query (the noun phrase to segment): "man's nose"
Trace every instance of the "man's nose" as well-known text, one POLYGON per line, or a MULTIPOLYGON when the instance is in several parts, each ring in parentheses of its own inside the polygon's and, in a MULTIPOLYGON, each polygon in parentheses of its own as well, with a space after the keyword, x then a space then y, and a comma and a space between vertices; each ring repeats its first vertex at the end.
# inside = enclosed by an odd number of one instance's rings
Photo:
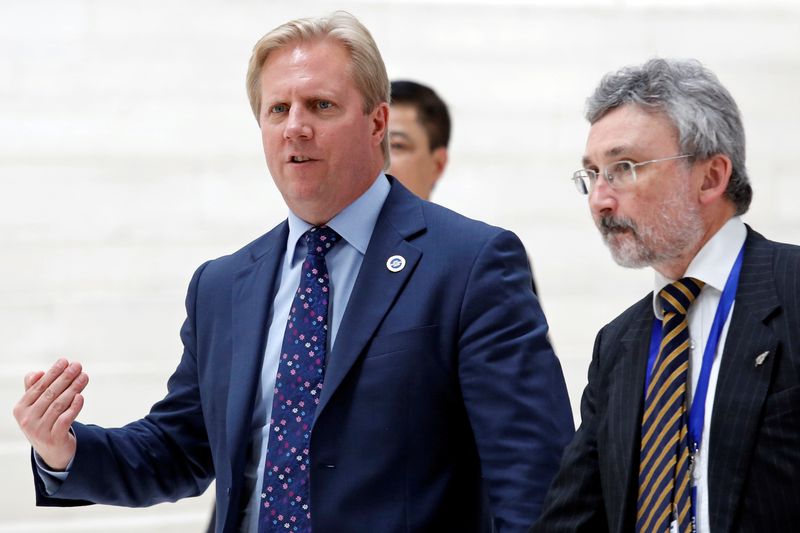
POLYGON ((592 212, 598 214, 612 212, 616 210, 617 204, 617 200, 615 192, 611 187, 603 174, 599 174, 593 185, 589 191, 589 205, 592 212))
POLYGON ((306 139, 311 138, 313 132, 307 111, 300 106, 292 106, 289 110, 287 120, 285 126, 284 137, 287 139, 306 139))

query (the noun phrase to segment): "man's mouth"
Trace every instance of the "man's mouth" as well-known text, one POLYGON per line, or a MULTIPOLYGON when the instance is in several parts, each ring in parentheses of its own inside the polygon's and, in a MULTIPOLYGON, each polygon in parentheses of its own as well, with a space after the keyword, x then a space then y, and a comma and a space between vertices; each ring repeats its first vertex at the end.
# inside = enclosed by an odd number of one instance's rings
POLYGON ((613 234, 619 234, 627 232, 636 232, 635 224, 631 220, 611 217, 607 216, 601 218, 598 225, 603 235, 606 236, 613 234))
POLYGON ((312 159, 306 156, 298 155, 294 155, 290 157, 289 162, 294 163, 304 163, 310 161, 312 159))

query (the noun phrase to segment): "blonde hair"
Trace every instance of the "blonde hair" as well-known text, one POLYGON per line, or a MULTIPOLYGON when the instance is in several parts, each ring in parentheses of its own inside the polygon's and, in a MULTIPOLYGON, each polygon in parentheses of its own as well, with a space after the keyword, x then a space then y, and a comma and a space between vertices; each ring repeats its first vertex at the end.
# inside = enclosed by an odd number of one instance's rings
MULTIPOLYGON (((379 103, 389 103, 390 85, 385 66, 376 44, 366 27, 352 15, 344 11, 337 11, 326 17, 296 19, 280 25, 262 37, 254 46, 247 73, 246 86, 251 107, 257 121, 259 121, 261 102, 260 76, 262 68, 271 53, 291 44, 318 41, 329 38, 333 39, 345 47, 351 57, 351 72, 354 81, 363 98, 363 110, 365 114, 370 113, 379 103)), ((389 144, 388 135, 384 135, 381 147, 384 157, 384 170, 389 168, 389 144)))

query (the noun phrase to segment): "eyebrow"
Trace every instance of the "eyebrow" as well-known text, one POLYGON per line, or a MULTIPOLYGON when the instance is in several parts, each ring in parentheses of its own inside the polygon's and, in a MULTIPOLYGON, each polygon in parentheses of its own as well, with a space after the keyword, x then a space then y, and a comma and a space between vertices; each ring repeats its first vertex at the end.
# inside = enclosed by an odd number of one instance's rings
MULTIPOLYGON (((620 146, 615 146, 609 149, 604 152, 604 156, 609 158, 618 156, 624 153, 629 150, 629 147, 622 145, 618 145, 620 146)), ((582 164, 585 168, 590 165, 591 161, 589 157, 585 155, 582 159, 582 164)))
POLYGON ((411 141, 411 139, 409 135, 404 132, 400 131, 396 131, 389 130, 389 135, 393 137, 400 137, 406 140, 411 141))

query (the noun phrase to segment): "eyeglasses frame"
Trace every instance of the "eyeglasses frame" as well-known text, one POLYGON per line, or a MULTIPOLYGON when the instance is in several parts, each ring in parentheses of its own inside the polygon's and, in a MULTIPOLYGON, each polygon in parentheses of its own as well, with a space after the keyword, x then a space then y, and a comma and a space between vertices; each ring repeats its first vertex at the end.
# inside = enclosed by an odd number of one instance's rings
POLYGON ((573 173, 572 179, 580 194, 584 195, 588 195, 596 182, 601 173, 611 188, 615 190, 619 190, 621 186, 619 184, 615 185, 615 178, 608 175, 608 168, 621 163, 628 163, 631 168, 631 184, 636 183, 637 179, 636 168, 653 163, 692 157, 695 154, 683 154, 662 158, 654 159, 637 163, 627 160, 622 160, 616 161, 608 165, 600 172, 590 169, 583 168, 578 170, 573 173), (590 184, 589 189, 584 185, 583 176, 588 177, 590 184))

